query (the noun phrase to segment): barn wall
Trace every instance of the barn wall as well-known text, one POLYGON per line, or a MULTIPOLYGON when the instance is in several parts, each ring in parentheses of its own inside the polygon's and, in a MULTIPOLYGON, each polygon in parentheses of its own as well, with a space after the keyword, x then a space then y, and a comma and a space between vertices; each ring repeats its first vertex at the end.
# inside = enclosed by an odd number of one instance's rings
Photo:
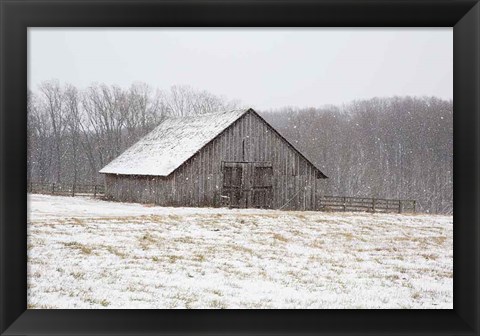
MULTIPOLYGON (((122 175, 106 174, 105 177, 105 196, 116 200, 128 202, 155 203, 156 201, 156 189, 155 180, 160 178, 159 177, 129 176, 122 175)), ((165 179, 164 177, 159 179, 165 179)))
POLYGON ((155 203, 168 206, 219 206, 223 180, 220 162, 225 161, 271 161, 273 168, 273 200, 272 205, 274 209, 310 210, 314 208, 316 199, 319 194, 319 182, 315 176, 316 172, 313 166, 294 150, 270 127, 261 120, 256 114, 249 112, 239 119, 235 123, 186 162, 168 177, 136 177, 116 175, 106 175, 106 195, 118 200, 148 203, 155 203))

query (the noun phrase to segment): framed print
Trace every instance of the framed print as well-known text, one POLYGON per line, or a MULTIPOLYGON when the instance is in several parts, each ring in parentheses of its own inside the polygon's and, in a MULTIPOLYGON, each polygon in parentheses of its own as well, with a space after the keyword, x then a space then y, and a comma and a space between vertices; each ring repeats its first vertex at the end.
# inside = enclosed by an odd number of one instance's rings
POLYGON ((48 334, 445 334, 478 335, 479 275, 478 161, 479 137, 480 6, 477 1, 177 1, 1 1, 1 9, 1 276, 1 335, 48 334))

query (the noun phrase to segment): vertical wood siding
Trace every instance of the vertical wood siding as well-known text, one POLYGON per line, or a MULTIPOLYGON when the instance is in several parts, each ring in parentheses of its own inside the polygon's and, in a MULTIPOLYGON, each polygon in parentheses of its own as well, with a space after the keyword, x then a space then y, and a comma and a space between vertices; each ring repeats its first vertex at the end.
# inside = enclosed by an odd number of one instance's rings
POLYGON ((276 209, 280 208, 292 210, 314 210, 317 198, 320 194, 321 182, 316 178, 317 170, 297 152, 267 124, 252 112, 248 112, 171 174, 167 177, 134 176, 106 174, 106 196, 120 201, 150 203, 154 203, 166 206, 220 206, 222 187, 222 161, 239 162, 271 161, 273 169, 273 193, 272 208, 276 209))

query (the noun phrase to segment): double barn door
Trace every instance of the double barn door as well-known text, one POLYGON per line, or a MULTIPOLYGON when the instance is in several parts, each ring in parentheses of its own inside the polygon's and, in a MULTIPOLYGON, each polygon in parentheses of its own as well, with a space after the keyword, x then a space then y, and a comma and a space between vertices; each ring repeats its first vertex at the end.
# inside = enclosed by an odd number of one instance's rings
POLYGON ((273 170, 271 162, 222 162, 223 180, 223 185, 222 196, 230 207, 243 208, 271 208, 273 199, 273 170))

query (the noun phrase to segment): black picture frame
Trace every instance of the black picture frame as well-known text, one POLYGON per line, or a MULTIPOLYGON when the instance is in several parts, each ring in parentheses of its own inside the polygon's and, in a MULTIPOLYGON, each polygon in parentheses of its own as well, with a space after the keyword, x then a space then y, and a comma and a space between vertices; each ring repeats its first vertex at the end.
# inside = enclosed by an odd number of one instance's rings
MULTIPOLYGON (((270 334, 354 334, 479 335, 479 245, 479 172, 480 6, 477 1, 467 0, 452 1, 448 0, 360 0, 314 1, 310 0, 252 1, 179 0, 175 1, 122 0, 112 1, 0 0, 1 43, 0 84, 1 169, 0 173, 1 235, 0 332, 4 335, 91 335, 115 334, 122 335, 145 334, 270 334), (265 27, 364 27, 399 27, 403 26, 424 27, 454 27, 454 308, 450 310, 213 310, 205 311, 137 310, 27 310, 27 281, 26 122, 27 64, 27 27, 152 27, 156 26, 265 27)), ((256 75, 252 71, 252 82, 256 75)))

